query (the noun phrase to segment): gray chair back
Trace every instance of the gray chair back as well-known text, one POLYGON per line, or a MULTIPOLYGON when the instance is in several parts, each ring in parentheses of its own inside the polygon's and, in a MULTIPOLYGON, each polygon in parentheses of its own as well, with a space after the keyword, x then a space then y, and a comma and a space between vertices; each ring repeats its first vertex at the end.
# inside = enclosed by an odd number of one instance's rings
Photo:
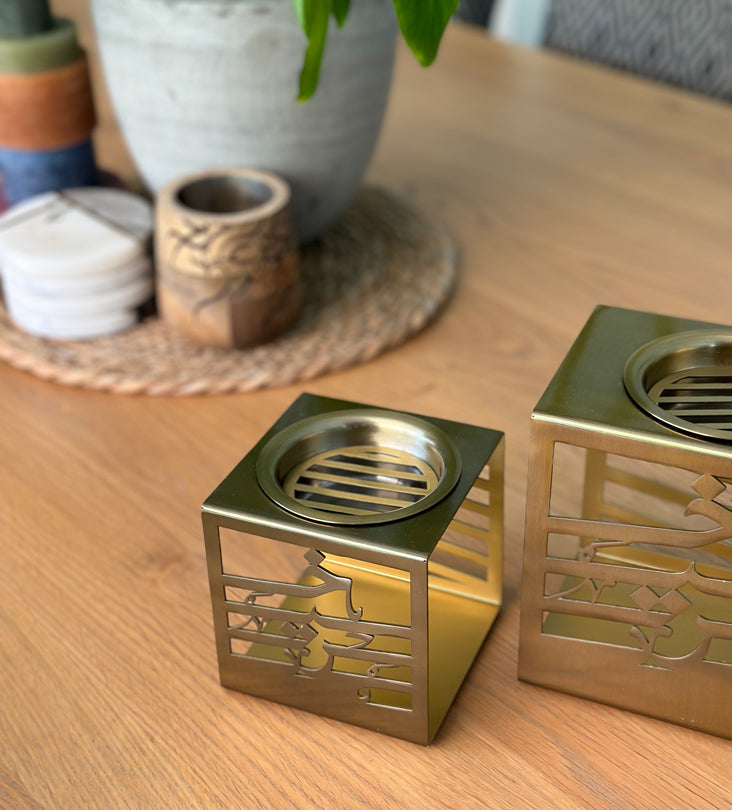
POLYGON ((545 45, 550 48, 640 74, 707 95, 732 101, 732 0, 552 0, 546 22, 545 45))

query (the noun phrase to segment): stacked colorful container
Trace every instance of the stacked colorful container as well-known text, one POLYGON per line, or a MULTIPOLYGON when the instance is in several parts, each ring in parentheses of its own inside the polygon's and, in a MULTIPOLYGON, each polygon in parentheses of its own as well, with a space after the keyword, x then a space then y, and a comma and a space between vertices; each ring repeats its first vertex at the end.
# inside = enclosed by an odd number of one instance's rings
POLYGON ((95 118, 87 59, 78 43, 75 26, 71 21, 51 17, 47 0, 3 0, 0 4, 0 171, 3 177, 4 199, 12 204, 46 191, 97 184, 97 175, 91 139, 95 118))

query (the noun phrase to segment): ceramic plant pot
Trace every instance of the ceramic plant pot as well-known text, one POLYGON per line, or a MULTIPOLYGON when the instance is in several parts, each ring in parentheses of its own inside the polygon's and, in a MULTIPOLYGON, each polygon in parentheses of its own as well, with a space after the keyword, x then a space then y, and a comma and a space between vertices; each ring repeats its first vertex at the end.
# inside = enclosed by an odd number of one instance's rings
POLYGON ((298 79, 306 42, 295 15, 292 0, 92 0, 101 60, 113 105, 130 151, 147 186, 154 192, 180 175, 204 169, 237 166, 266 169, 284 176, 292 188, 294 217, 299 238, 304 242, 318 235, 343 209, 358 188, 379 134, 390 83, 397 26, 391 0, 353 0, 345 27, 340 31, 332 20, 317 92, 308 103, 297 102, 298 79))

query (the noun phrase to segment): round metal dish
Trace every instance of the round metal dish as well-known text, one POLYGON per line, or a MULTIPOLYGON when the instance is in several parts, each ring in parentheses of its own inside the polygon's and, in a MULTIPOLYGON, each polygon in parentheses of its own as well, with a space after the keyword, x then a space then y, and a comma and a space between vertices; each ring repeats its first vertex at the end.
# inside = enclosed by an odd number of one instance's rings
POLYGON ((317 522, 341 525, 384 523, 406 518, 429 508, 446 496, 456 484, 461 472, 460 452, 443 432, 427 422, 413 417, 373 409, 354 409, 319 415, 302 420, 282 430, 265 445, 257 461, 256 472, 260 486, 273 501, 289 512, 317 522))
POLYGON ((732 442, 732 332, 700 330, 679 333, 660 338, 641 347, 627 361, 624 372, 624 382, 627 392, 640 408, 659 421, 678 430, 700 437, 732 442))

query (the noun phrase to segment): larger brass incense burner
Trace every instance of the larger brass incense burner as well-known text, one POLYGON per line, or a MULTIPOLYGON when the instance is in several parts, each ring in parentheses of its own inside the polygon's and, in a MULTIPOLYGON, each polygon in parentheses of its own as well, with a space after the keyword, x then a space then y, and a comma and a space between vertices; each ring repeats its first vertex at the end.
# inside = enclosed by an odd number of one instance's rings
POLYGON ((599 308, 588 322, 533 413, 528 491, 519 662, 519 675, 523 679, 732 738, 732 330, 696 322, 610 308, 599 308))
POLYGON ((202 512, 221 682, 225 686, 425 744, 432 740, 499 610, 501 602, 503 464, 503 437, 495 431, 303 394, 203 504, 202 512))

